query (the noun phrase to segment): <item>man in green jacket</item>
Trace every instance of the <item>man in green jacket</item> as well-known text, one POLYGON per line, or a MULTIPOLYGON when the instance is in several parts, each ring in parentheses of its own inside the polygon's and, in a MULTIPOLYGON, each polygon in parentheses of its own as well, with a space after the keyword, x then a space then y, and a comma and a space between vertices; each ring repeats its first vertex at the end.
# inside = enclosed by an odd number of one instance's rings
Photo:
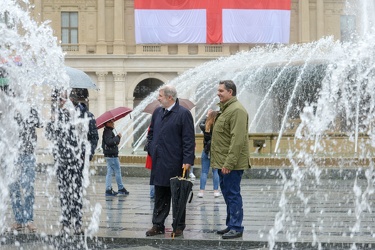
POLYGON ((240 186, 241 180, 244 170, 250 168, 249 157, 248 128, 248 113, 241 103, 237 100, 236 93, 236 85, 230 80, 220 81, 217 94, 220 100, 220 111, 214 125, 211 142, 211 164, 213 168, 219 169, 220 187, 227 206, 226 228, 216 232, 222 235, 222 239, 230 239, 242 237, 244 227, 242 226, 243 216, 243 205, 240 186))

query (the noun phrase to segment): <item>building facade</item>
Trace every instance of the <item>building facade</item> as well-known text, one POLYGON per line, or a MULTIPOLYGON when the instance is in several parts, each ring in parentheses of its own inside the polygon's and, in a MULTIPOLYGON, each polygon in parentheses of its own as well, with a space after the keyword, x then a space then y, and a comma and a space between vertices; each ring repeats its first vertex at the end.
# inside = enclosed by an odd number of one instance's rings
MULTIPOLYGON (((220 44, 216 45, 202 44, 139 45, 135 44, 134 23, 134 0, 33 0, 33 16, 39 22, 50 20, 55 36, 61 41, 61 45, 66 54, 66 65, 83 70, 95 81, 100 90, 90 92, 90 109, 96 116, 109 109, 119 106, 125 106, 133 108, 148 94, 162 84, 172 79, 187 70, 208 61, 224 56, 229 56, 244 50, 248 50, 260 44, 220 44)), ((338 40, 345 36, 346 27, 342 24, 345 19, 344 9, 345 0, 291 0, 291 18, 290 43, 305 43, 317 40, 325 36, 332 36, 338 40)))

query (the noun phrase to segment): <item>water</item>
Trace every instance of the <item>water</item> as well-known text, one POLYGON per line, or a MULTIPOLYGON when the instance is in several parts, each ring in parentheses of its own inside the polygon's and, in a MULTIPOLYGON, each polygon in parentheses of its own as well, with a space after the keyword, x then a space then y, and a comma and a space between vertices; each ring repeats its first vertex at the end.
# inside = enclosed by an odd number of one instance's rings
MULTIPOLYGON (((327 38, 310 44, 285 46, 281 45, 256 48, 250 51, 241 52, 233 56, 211 61, 188 71, 168 83, 176 86, 179 97, 189 99, 196 104, 196 108, 192 110, 195 118, 196 132, 200 132, 198 126, 199 122, 205 115, 210 108, 218 110, 217 104, 219 100, 216 96, 216 91, 219 80, 232 79, 237 83, 239 100, 244 104, 250 115, 251 124, 248 132, 255 133, 264 133, 279 132, 281 128, 287 125, 287 118, 297 117, 302 104, 307 100, 315 100, 308 91, 316 88, 324 71, 325 63, 336 60, 332 56, 337 57, 337 54, 328 52, 340 48, 340 44, 331 38, 327 38), (305 81, 315 81, 317 85, 304 85, 305 81), (295 87, 292 97, 290 90, 295 87), (294 84, 297 77, 298 83, 294 84)), ((132 113, 133 120, 122 120, 117 123, 119 130, 125 133, 136 132, 140 129, 144 129, 144 124, 148 124, 150 115, 142 112, 146 105, 156 98, 157 93, 153 93, 135 108, 132 113), (129 123, 137 125, 129 127, 129 123)), ((122 145, 126 145, 133 137, 122 141, 122 145)))
MULTIPOLYGON (((374 153, 372 149, 375 145, 374 129, 375 113, 375 33, 373 29, 375 21, 374 16, 375 4, 373 0, 348 1, 345 14, 354 15, 358 30, 351 35, 351 40, 343 42, 336 41, 330 36, 311 43, 295 45, 270 45, 209 62, 190 70, 169 82, 176 87, 180 97, 187 98, 196 103, 196 108, 192 110, 197 125, 209 108, 217 109, 216 89, 219 80, 231 79, 237 84, 239 100, 247 107, 251 122, 249 129, 249 133, 279 133, 274 154, 279 154, 281 137, 292 125, 292 120, 301 120, 295 132, 296 140, 290 142, 300 149, 288 151, 288 156, 291 162, 289 167, 292 171, 291 178, 282 173, 283 190, 279 203, 279 212, 275 217, 275 224, 269 231, 268 237, 270 249, 274 247, 280 231, 286 232, 288 241, 292 243, 299 241, 302 224, 294 212, 302 208, 306 216, 311 212, 311 200, 317 198, 303 190, 320 185, 321 165, 315 158, 320 155, 328 156, 340 154, 335 146, 328 146, 327 140, 333 141, 333 145, 338 144, 330 136, 331 132, 341 133, 347 136, 354 145, 352 155, 364 160, 369 160, 369 164, 362 169, 358 167, 358 175, 364 171, 368 184, 360 187, 355 180, 352 191, 354 195, 353 208, 347 211, 356 215, 356 223, 349 225, 352 238, 360 234, 364 227, 361 223, 361 219, 372 212, 372 202, 374 191, 374 164, 372 160, 374 153)), ((143 108, 157 96, 155 92, 132 111, 133 120, 125 120, 120 123, 123 132, 132 133, 145 128, 143 124, 148 124, 150 115, 142 113, 143 108)), ((319 218, 312 222, 314 229, 310 232, 314 237, 314 246, 321 249, 319 237, 324 231, 319 218)), ((135 147, 139 146, 145 138, 139 139, 135 147)), ((321 202, 326 202, 322 196, 321 202)), ((353 249, 357 248, 353 243, 353 249)), ((129 142, 130 138, 123 145, 129 142)))
MULTIPOLYGON (((57 86, 62 84, 62 80, 59 76, 63 75, 61 69, 63 65, 63 54, 61 50, 57 45, 56 39, 52 35, 52 31, 47 24, 37 25, 20 6, 15 5, 14 1, 2 1, 0 8, 0 38, 0 48, 1 68, 7 72, 8 83, 11 83, 13 92, 17 97, 0 92, 0 110, 1 114, 0 125, 0 150, 2 153, 0 160, 1 164, 0 185, 0 214, 5 214, 9 199, 8 186, 14 179, 14 162, 17 156, 18 138, 19 129, 15 122, 14 115, 16 110, 22 113, 26 112, 30 109, 30 105, 39 110, 43 108, 40 103, 43 103, 43 94, 39 90, 42 79, 47 79, 53 84, 57 86)), ((5 228, 5 218, 1 215, 0 222, 0 231, 3 232, 5 228)))
MULTIPOLYGON (((23 128, 18 125, 15 119, 17 113, 24 117, 28 117, 31 107, 38 111, 42 123, 45 127, 51 116, 51 89, 67 90, 69 79, 65 71, 64 54, 48 22, 38 23, 30 18, 29 13, 33 7, 28 1, 2 0, 0 7, 0 65, 2 76, 0 83, 1 88, 0 95, 0 139, 0 214, 5 215, 9 209, 10 203, 9 184, 13 183, 18 176, 20 169, 15 163, 18 158, 18 149, 20 145, 19 134, 23 128)), ((46 188, 45 195, 45 203, 34 205, 38 207, 43 206, 47 209, 54 206, 54 202, 59 199, 57 194, 48 192, 49 185, 55 185, 56 169, 52 167, 46 170, 48 174, 45 183, 46 188)), ((87 235, 90 236, 96 232, 98 227, 101 208, 96 204, 91 205, 89 201, 84 200, 84 210, 91 211, 92 217, 85 225, 87 235)), ((14 221, 14 217, 0 216, 0 234, 4 233, 14 221)), ((70 110, 75 127, 85 129, 82 121, 76 120, 76 114, 70 102, 70 110)), ((88 177, 88 168, 86 167, 84 173, 84 185, 85 189, 89 184, 88 177)), ((53 224, 59 225, 59 215, 56 215, 53 224)), ((78 141, 84 143, 84 137, 77 137, 78 141)), ((47 148, 51 152, 50 144, 47 148)), ((33 218, 39 220, 44 218, 33 218)))
MULTIPOLYGON (((374 190, 373 153, 368 146, 375 147, 375 139, 373 134, 375 98, 375 50, 373 25, 374 27, 374 0, 359 0, 350 2, 346 12, 356 16, 358 30, 351 41, 341 43, 330 36, 311 43, 299 45, 270 45, 209 62, 190 70, 168 83, 176 86, 180 98, 187 98, 196 103, 196 108, 192 110, 197 125, 209 108, 217 109, 216 89, 219 80, 230 79, 237 83, 239 100, 245 105, 250 115, 249 133, 279 133, 275 153, 278 153, 282 133, 291 127, 291 121, 297 119, 301 121, 296 131, 295 138, 306 143, 302 143, 299 150, 287 152, 291 162, 292 174, 290 178, 282 175, 283 188, 279 203, 279 211, 275 217, 275 225, 268 231, 268 241, 271 250, 274 246, 279 232, 285 231, 289 242, 298 242, 302 225, 294 211, 303 208, 303 214, 308 215, 311 210, 310 201, 316 198, 303 190, 320 185, 321 166, 315 159, 315 155, 335 153, 333 148, 327 147, 324 139, 330 138, 328 132, 337 131, 346 134, 355 145, 353 153, 361 159, 368 159, 370 163, 366 168, 357 170, 365 172, 367 186, 359 185, 355 180, 353 184, 353 206, 348 213, 355 213, 356 221, 350 228, 352 237, 360 234, 363 229, 362 218, 372 212, 371 206, 374 190), (361 135, 367 135, 370 140, 361 140, 361 135)), ((1 112, 0 131, 1 172, 0 177, 0 214, 5 214, 9 200, 8 186, 14 179, 14 161, 17 157, 18 135, 18 127, 13 119, 15 109, 23 114, 32 106, 40 110, 51 109, 44 97, 49 95, 41 91, 47 84, 51 87, 64 87, 68 81, 64 68, 64 56, 47 22, 39 25, 28 17, 28 1, 22 2, 22 8, 13 0, 4 0, 0 8, 1 19, 9 22, 0 24, 0 54, 2 61, 1 67, 8 73, 7 77, 13 91, 10 96, 0 92, 0 108, 1 112)), ((150 115, 142 112, 146 105, 156 98, 157 93, 153 93, 134 109, 131 115, 117 122, 117 131, 126 134, 134 134, 148 126, 150 115)), ((87 227, 90 234, 94 234, 97 227, 100 208, 93 205, 87 205, 94 212, 91 222, 87 227)), ((323 232, 319 218, 315 218, 314 228, 311 232, 315 239, 314 244, 320 249, 319 234, 323 232)), ((122 146, 128 145, 134 138, 130 135, 122 142, 122 146)), ((0 221, 0 232, 4 231, 6 218, 2 217, 0 221)), ((57 199, 51 194, 47 194, 47 200, 57 199)), ((141 138, 135 147, 143 144, 144 138, 141 138)), ((54 178, 53 170, 50 170, 50 178, 54 178)), ((52 181, 46 180, 46 186, 52 181)))

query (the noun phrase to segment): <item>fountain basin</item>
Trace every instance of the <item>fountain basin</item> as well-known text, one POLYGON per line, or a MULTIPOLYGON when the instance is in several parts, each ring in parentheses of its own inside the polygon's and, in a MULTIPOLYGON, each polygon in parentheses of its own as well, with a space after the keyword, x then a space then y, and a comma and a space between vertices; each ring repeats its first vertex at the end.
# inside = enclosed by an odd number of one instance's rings
MULTIPOLYGON (((298 161, 298 156, 296 155, 289 157, 287 152, 299 152, 303 149, 307 153, 312 154, 313 161, 322 166, 359 166, 368 165, 371 159, 361 156, 361 152, 375 152, 375 148, 371 147, 369 136, 364 134, 360 135, 358 140, 361 146, 356 153, 354 140, 345 134, 332 132, 333 133, 326 133, 324 138, 321 139, 321 144, 325 145, 324 149, 313 152, 314 145, 315 141, 308 141, 295 138, 295 133, 284 133, 281 138, 280 144, 277 153, 274 152, 279 133, 259 133, 249 134, 249 149, 251 153, 251 163, 253 167, 276 166, 290 166, 291 159, 298 161), (259 149, 260 141, 262 147, 259 149)), ((146 158, 146 152, 140 150, 133 153, 126 149, 120 152, 119 160, 122 165, 145 164, 146 158)), ((196 153, 195 166, 201 166, 201 154, 203 147, 203 134, 196 134, 196 153)), ((94 165, 105 165, 105 160, 103 154, 96 154, 94 157, 94 165)))

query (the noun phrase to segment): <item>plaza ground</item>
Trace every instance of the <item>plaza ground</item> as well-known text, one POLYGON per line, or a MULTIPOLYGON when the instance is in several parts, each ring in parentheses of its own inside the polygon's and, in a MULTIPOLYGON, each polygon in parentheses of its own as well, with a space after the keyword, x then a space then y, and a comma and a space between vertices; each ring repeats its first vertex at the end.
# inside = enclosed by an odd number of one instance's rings
MULTIPOLYGON (((243 199, 244 217, 243 223, 245 230, 242 238, 231 240, 224 240, 214 232, 225 227, 226 207, 222 197, 214 198, 211 178, 207 183, 204 198, 197 198, 199 187, 199 177, 194 182, 194 196, 192 202, 187 205, 186 228, 182 237, 172 239, 170 235, 172 231, 172 214, 167 217, 165 234, 146 238, 145 233, 152 225, 153 202, 149 196, 149 181, 143 165, 122 166, 125 187, 130 191, 130 196, 108 197, 104 196, 105 178, 98 166, 94 176, 90 176, 90 183, 86 191, 84 209, 84 224, 88 238, 82 239, 88 248, 97 249, 182 249, 197 249, 203 247, 207 249, 268 249, 270 230, 274 230, 281 225, 281 230, 276 234, 275 249, 350 249, 354 243, 357 249, 370 249, 375 242, 375 233, 373 228, 375 216, 371 211, 374 199, 366 179, 354 180, 355 168, 345 178, 327 178, 323 173, 318 182, 313 178, 306 178, 299 184, 294 180, 283 181, 275 175, 276 170, 268 169, 267 172, 273 172, 274 178, 254 178, 254 173, 264 177, 265 168, 259 169, 254 168, 250 171, 245 172, 241 187, 243 199), (358 187, 363 193, 354 192, 354 187, 358 187), (92 220, 96 215, 98 220, 92 220)), ((34 235, 23 231, 17 235, 5 233, 0 236, 0 249, 40 249, 56 246, 60 226, 58 222, 60 210, 55 176, 51 176, 45 172, 38 172, 36 184, 36 198, 34 218, 39 231, 34 235)), ((13 221, 11 209, 7 209, 6 222, 9 226, 13 221)), ((73 236, 71 242, 74 250, 76 240, 73 236)), ((113 178, 114 190, 118 189, 113 178)), ((199 165, 194 172, 199 173, 199 165)))

